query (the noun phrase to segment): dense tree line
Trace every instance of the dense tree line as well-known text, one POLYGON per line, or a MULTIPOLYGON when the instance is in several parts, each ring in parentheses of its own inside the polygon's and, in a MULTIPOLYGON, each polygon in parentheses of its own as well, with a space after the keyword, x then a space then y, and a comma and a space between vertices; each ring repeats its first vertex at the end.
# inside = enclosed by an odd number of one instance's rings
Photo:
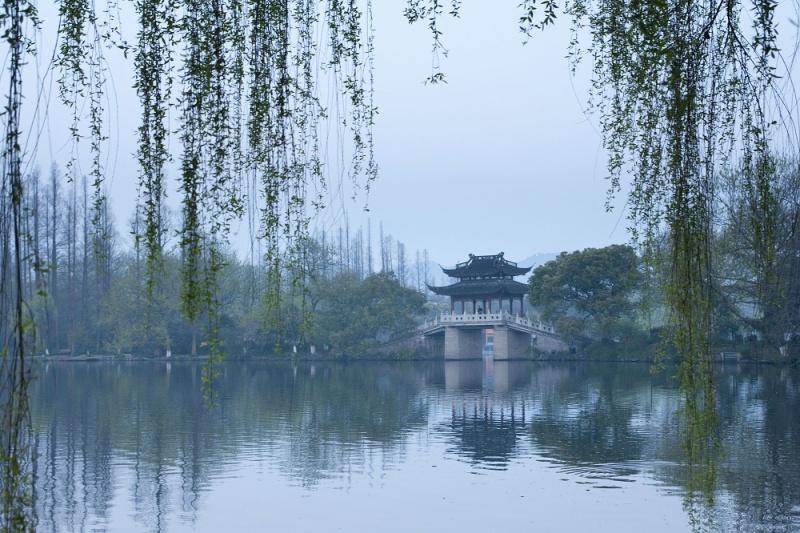
MULTIPOLYGON (((41 354, 132 353, 142 355, 207 354, 205 318, 188 319, 181 305, 181 272, 186 260, 170 230, 164 233, 162 245, 165 251, 153 291, 148 295, 147 260, 141 247, 125 245, 119 234, 141 235, 143 218, 134 215, 123 230, 117 227, 108 201, 94 202, 87 179, 66 181, 60 169, 53 167, 44 175, 37 171, 25 176, 24 209, 30 214, 25 223, 23 286, 37 326, 34 341, 41 354)), ((313 349, 338 355, 361 354, 409 329, 423 312, 425 282, 430 280, 427 251, 417 252, 412 263, 403 243, 386 232, 380 223, 375 243, 371 226, 352 229, 348 224, 329 232, 322 232, 305 239, 301 261, 292 265, 295 271, 284 275, 279 308, 267 306, 269 268, 261 261, 243 260, 229 247, 223 250, 218 292, 220 333, 225 354, 246 355, 313 349)), ((721 179, 714 233, 712 344, 755 348, 760 356, 796 356, 800 302, 800 172, 790 159, 775 159, 771 168, 776 184, 771 219, 753 222, 760 212, 742 184, 744 169, 726 172, 721 179)), ((631 246, 619 245, 560 254, 556 259, 536 268, 530 279, 529 302, 569 340, 610 340, 660 329, 666 325, 664 304, 670 270, 669 233, 665 231, 639 258, 631 246)))
MULTIPOLYGON (((86 179, 65 181, 62 171, 53 166, 45 176, 36 171, 25 177, 24 209, 30 214, 25 225, 23 285, 37 325, 35 342, 41 353, 129 353, 151 355, 208 353, 205 322, 188 320, 181 308, 180 275, 184 260, 170 230, 163 235, 164 258, 152 295, 147 293, 146 258, 140 246, 126 247, 119 234, 141 235, 143 220, 135 215, 121 231, 117 226, 107 200, 95 204, 86 179)), ((242 260, 231 248, 224 250, 218 297, 221 306, 220 327, 225 353, 254 355, 286 350, 329 349, 339 356, 350 351, 358 354, 412 326, 412 317, 421 315, 422 293, 429 278, 427 251, 418 252, 411 263, 404 244, 387 233, 380 223, 376 243, 370 226, 351 229, 349 225, 308 238, 296 273, 284 276, 281 307, 271 310, 266 303, 268 269, 262 262, 242 260), (386 308, 408 309, 388 331, 371 322, 383 313, 374 295, 391 295, 386 308)), ((713 342, 720 344, 762 341, 762 354, 778 354, 781 346, 794 351, 797 338, 800 295, 798 219, 800 204, 797 167, 786 159, 774 162, 776 176, 775 215, 769 222, 769 235, 760 235, 751 219, 756 211, 741 184, 743 170, 727 172, 724 177, 713 241, 715 245, 713 342), (773 248, 765 249, 767 236, 773 248)), ((617 339, 664 325, 664 294, 669 267, 666 232, 642 262, 628 245, 564 253, 532 272, 529 302, 568 339, 617 339)))
POLYGON ((757 200, 747 191, 745 176, 749 169, 743 168, 725 175, 718 208, 719 228, 715 235, 716 260, 714 271, 714 300, 716 308, 715 334, 722 339, 762 341, 774 354, 782 348, 782 355, 796 355, 800 341, 800 169, 796 158, 769 158, 766 171, 772 174, 775 185, 768 194, 757 200))
POLYGON ((54 166, 44 180, 38 171, 28 176, 25 183, 24 209, 31 215, 26 219, 25 236, 22 245, 26 268, 22 269, 22 284, 38 327, 36 343, 49 353, 56 353, 63 347, 79 345, 84 348, 100 346, 105 342, 102 325, 102 302, 107 300, 112 288, 111 274, 115 267, 114 223, 106 201, 93 205, 89 196, 87 180, 74 181, 65 186, 62 182, 63 177, 54 166), (97 225, 103 228, 103 236, 99 235, 96 230, 97 225))
MULTIPOLYGON (((766 153, 754 164, 763 167, 756 170, 750 164, 724 170, 717 179, 719 185, 713 208, 714 218, 710 232, 709 281, 710 290, 707 297, 710 313, 708 328, 710 348, 715 349, 740 351, 751 357, 794 361, 800 354, 800 214, 800 172, 797 158, 766 153), (767 175, 773 186, 761 191, 754 191, 747 182, 754 171, 767 175)), ((664 302, 675 260, 668 253, 675 236, 665 230, 646 248, 641 271, 645 283, 642 293, 647 309, 651 314, 650 325, 658 325, 667 311, 664 302)))
MULTIPOLYGON (((44 180, 38 171, 25 177, 25 208, 29 213, 24 244, 23 286, 35 317, 36 329, 30 333, 39 354, 135 354, 140 355, 207 354, 207 322, 202 314, 190 319, 181 305, 181 272, 187 260, 170 231, 164 232, 162 263, 152 279, 145 275, 148 261, 140 245, 127 245, 121 234, 141 235, 144 220, 135 214, 124 229, 118 228, 107 200, 94 205, 86 180, 68 182, 55 166, 44 180), (98 220, 103 228, 102 236, 95 231, 98 220)), ((242 260, 230 246, 221 250, 219 281, 215 296, 219 303, 218 322, 223 351, 230 355, 257 355, 297 349, 307 354, 311 346, 340 355, 365 355, 370 348, 412 328, 423 311, 425 283, 428 279, 427 252, 417 253, 415 263, 410 262, 404 243, 385 233, 380 223, 380 241, 372 243, 371 227, 351 229, 349 225, 304 239, 302 261, 291 265, 297 272, 285 272, 278 309, 268 306, 268 268, 263 261, 242 260)))

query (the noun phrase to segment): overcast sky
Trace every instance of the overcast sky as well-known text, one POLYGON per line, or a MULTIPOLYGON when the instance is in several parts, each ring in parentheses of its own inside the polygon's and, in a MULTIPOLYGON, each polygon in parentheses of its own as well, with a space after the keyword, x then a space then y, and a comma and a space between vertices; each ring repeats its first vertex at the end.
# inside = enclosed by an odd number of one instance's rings
MULTIPOLYGON (((469 253, 481 255, 503 251, 509 260, 521 260, 538 252, 560 252, 627 242, 626 220, 620 206, 610 213, 605 210, 607 184, 604 158, 595 119, 585 117, 582 110, 587 98, 587 72, 573 78, 566 57, 569 20, 560 18, 556 27, 537 34, 526 46, 518 29, 519 0, 496 2, 467 1, 462 3, 461 18, 442 21, 443 41, 450 53, 441 63, 448 83, 428 86, 422 81, 431 74, 431 38, 425 24, 409 25, 401 14, 406 0, 378 0, 374 2, 376 104, 380 110, 374 130, 380 177, 373 185, 368 200, 362 195, 355 201, 336 199, 319 219, 315 229, 335 230, 347 214, 352 228, 372 222, 373 243, 377 243, 378 225, 382 221, 385 231, 406 244, 410 259, 416 250, 427 250, 431 259, 447 266, 467 259, 469 253), (367 201, 369 213, 362 211, 367 201)), ((127 224, 136 200, 135 130, 140 120, 129 72, 114 67, 107 105, 111 111, 110 154, 104 164, 109 173, 110 196, 120 232, 127 239, 127 224)), ((52 159, 64 166, 70 149, 65 119, 52 109, 48 120, 37 118, 43 135, 35 159, 46 174, 52 159)), ((53 32, 46 26, 40 41, 39 73, 32 64, 26 94, 41 84, 54 101, 57 93, 55 82, 45 76, 52 49, 53 32)), ((171 139, 172 152, 180 154, 178 137, 171 139)), ((125 22, 128 31, 135 30, 130 16, 125 22)), ((178 195, 173 189, 169 200, 176 204, 178 195)), ((120 59, 109 52, 111 66, 120 59)))
MULTIPOLYGON (((411 26, 402 17, 403 0, 375 1, 376 97, 380 113, 374 134, 381 176, 369 195, 370 218, 383 221, 384 229, 405 243, 410 250, 427 249, 431 258, 447 266, 466 259, 469 253, 481 255, 504 251, 508 259, 521 260, 537 252, 561 252, 629 241, 623 211, 606 212, 605 160, 595 122, 584 115, 588 75, 573 78, 566 55, 569 35, 567 18, 522 46, 523 36, 518 30, 519 2, 462 2, 461 18, 444 20, 442 38, 450 54, 441 61, 447 84, 425 85, 421 82, 431 73, 431 39, 424 23, 411 26)), ((363 218, 357 205, 350 209, 351 221, 363 218)))
MULTIPOLYGON (((348 192, 331 200, 313 229, 335 231, 349 217, 351 229, 372 222, 373 242, 376 246, 379 222, 394 239, 404 242, 411 259, 415 251, 427 250, 431 259, 447 266, 467 259, 470 253, 481 255, 503 251, 509 260, 521 260, 537 253, 554 253, 629 242, 624 206, 625 190, 614 202, 614 210, 606 212, 606 162, 595 117, 586 116, 589 59, 573 75, 566 57, 570 22, 563 15, 552 28, 536 33, 526 46, 519 30, 520 0, 462 2, 460 19, 445 18, 441 21, 442 39, 450 54, 440 61, 448 83, 428 86, 422 82, 431 74, 432 40, 424 22, 409 26, 402 13, 407 0, 374 0, 375 56, 375 97, 379 112, 374 130, 375 148, 380 172, 368 198, 361 195, 353 202, 348 192)), ((140 113, 132 82, 131 58, 123 62, 120 51, 105 52, 111 68, 105 105, 109 112, 107 157, 103 163, 119 233, 130 241, 128 223, 136 202, 137 166, 134 156, 140 113)), ((29 121, 33 131, 25 148, 31 162, 47 174, 52 160, 64 168, 70 152, 69 121, 56 103, 58 88, 48 64, 52 58, 57 16, 53 2, 38 6, 44 23, 37 44, 40 53, 28 66, 24 88, 26 113, 30 115, 38 99, 40 113, 29 121)), ((797 43, 797 15, 793 3, 780 4, 779 27, 784 55, 797 43)), ((123 29, 129 42, 135 40, 136 25, 131 3, 121 3, 123 29)), ((172 136, 170 148, 176 160, 181 151, 178 136, 172 136)), ((169 201, 177 208, 179 195, 173 180, 169 201)), ((91 171, 86 155, 78 164, 78 174, 91 171)))

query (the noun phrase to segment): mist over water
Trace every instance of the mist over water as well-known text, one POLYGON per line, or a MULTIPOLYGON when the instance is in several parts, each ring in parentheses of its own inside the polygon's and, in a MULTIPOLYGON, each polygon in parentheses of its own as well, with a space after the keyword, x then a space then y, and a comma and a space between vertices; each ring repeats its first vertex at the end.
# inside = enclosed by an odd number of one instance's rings
POLYGON ((32 411, 37 451, 36 484, 38 531, 191 531, 248 530, 313 531, 380 529, 384 531, 432 530, 471 531, 511 527, 549 531, 584 531, 601 527, 616 531, 677 531, 697 529, 794 531, 800 524, 800 371, 789 366, 718 366, 718 408, 723 449, 711 500, 687 498, 678 411, 680 395, 670 369, 653 375, 645 364, 496 362, 486 360, 460 362, 356 362, 352 363, 228 362, 221 367, 217 406, 209 410, 202 399, 200 363, 129 362, 47 363, 36 369, 38 378, 32 388, 32 411))

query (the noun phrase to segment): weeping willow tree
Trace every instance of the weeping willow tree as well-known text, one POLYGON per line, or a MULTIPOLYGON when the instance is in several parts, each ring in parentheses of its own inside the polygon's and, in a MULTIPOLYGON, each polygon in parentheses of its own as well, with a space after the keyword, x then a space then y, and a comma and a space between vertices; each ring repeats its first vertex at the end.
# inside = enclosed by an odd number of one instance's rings
MULTIPOLYGON (((680 357, 679 376, 683 388, 684 442, 690 467, 697 466, 709 480, 713 477, 713 457, 716 452, 714 389, 707 346, 712 314, 711 245, 716 181, 736 157, 749 170, 747 188, 757 198, 770 196, 773 176, 765 167, 772 125, 767 106, 775 82, 774 59, 777 50, 774 17, 776 3, 769 0, 747 4, 731 1, 683 1, 673 2, 622 2, 576 3, 568 7, 577 28, 585 20, 593 31, 588 53, 595 59, 593 87, 608 152, 613 193, 620 190, 622 173, 629 170, 632 180, 628 202, 634 233, 647 247, 665 225, 669 240, 669 279, 666 295, 675 346, 680 357), (741 17, 753 14, 752 27, 743 26, 741 17)), ((767 204, 764 210, 753 217, 753 223, 766 225, 770 215, 767 204)))
MULTIPOLYGON (((713 377, 709 356, 709 335, 712 317, 712 239, 717 182, 732 165, 746 169, 742 188, 752 209, 749 215, 760 257, 756 277, 767 281, 774 271, 775 174, 769 150, 775 132, 793 129, 796 94, 786 92, 776 71, 782 60, 777 44, 776 0, 566 0, 560 7, 555 0, 523 0, 520 30, 531 40, 533 31, 555 23, 561 9, 571 21, 572 35, 568 51, 574 68, 588 57, 593 72, 588 109, 599 119, 604 147, 607 151, 611 198, 626 189, 631 232, 650 260, 664 233, 669 237, 667 300, 672 343, 680 357, 678 373, 682 385, 684 445, 689 467, 690 493, 697 489, 708 495, 715 475, 714 459, 718 452, 713 377)), ((439 22, 446 10, 458 16, 459 1, 409 0, 406 15, 410 22, 425 21, 431 31, 435 53, 442 49, 439 22)), ((431 82, 444 79, 435 60, 431 82)))
POLYGON ((22 167, 23 163, 21 115, 22 105, 22 72, 26 57, 32 50, 33 42, 29 35, 37 23, 35 7, 24 0, 5 1, 0 17, 3 28, 2 38, 7 48, 3 118, 5 129, 5 136, 2 154, 2 182, 0 186, 0 333, 3 342, 0 353, 0 400, 2 407, 0 414, 0 527, 8 531, 22 531, 33 530, 35 522, 32 510, 33 494, 31 433, 27 391, 30 378, 30 366, 27 347, 36 340, 31 311, 24 303, 23 272, 24 264, 23 249, 25 236, 23 230, 26 214, 23 207, 22 167))
MULTIPOLYGON (((181 261, 183 313, 192 324, 201 327, 212 357, 206 375, 210 393, 215 364, 223 353, 219 333, 219 278, 232 223, 250 211, 269 271, 268 309, 280 310, 281 286, 302 280, 301 261, 310 218, 325 205, 329 190, 349 180, 355 189, 368 189, 378 170, 373 158, 371 129, 376 111, 372 101, 372 30, 371 3, 352 0, 136 0, 130 7, 110 0, 103 4, 79 0, 58 0, 58 41, 52 67, 57 76, 60 100, 70 113, 71 155, 67 167, 67 179, 78 179, 87 140, 95 204, 103 204, 104 149, 115 140, 109 138, 107 52, 121 48, 132 61, 135 87, 141 110, 137 147, 141 228, 135 242, 146 252, 145 286, 154 323, 160 321, 158 303, 169 223, 166 195, 170 188, 179 190, 181 207, 178 233, 181 261), (136 13, 135 40, 125 40, 132 18, 125 15, 131 8, 136 13)), ((24 234, 22 175, 24 149, 21 145, 22 70, 37 35, 34 7, 25 0, 5 0, 1 23, 7 47, 2 196, 2 276, 0 280, 0 331, 3 335, 2 404, 2 525, 3 529, 35 529, 31 484, 27 384, 30 374, 28 357, 36 347, 35 328, 23 297, 21 272, 27 268, 41 268, 22 255, 24 234)), ((102 226, 97 220, 92 240, 102 242, 102 226)))
MULTIPOLYGON (((327 1, 223 0, 210 2, 166 0, 140 0, 134 3, 138 25, 136 43, 128 44, 112 31, 99 31, 97 27, 114 28, 114 8, 98 13, 83 0, 61 0, 59 64, 62 68, 62 100, 78 114, 75 95, 102 91, 103 83, 85 84, 87 65, 101 63, 93 51, 98 40, 133 53, 135 86, 141 105, 138 145, 140 212, 144 227, 136 242, 146 250, 146 290, 152 322, 166 321, 159 314, 160 281, 169 223, 165 208, 169 167, 175 165, 181 206, 178 232, 182 267, 182 311, 195 329, 203 321, 204 341, 210 350, 212 364, 220 358, 218 282, 231 225, 249 209, 255 216, 269 274, 268 309, 278 313, 283 285, 299 281, 302 273, 283 279, 300 261, 310 218, 325 202, 328 186, 325 155, 330 148, 329 130, 337 131, 334 152, 350 163, 335 161, 339 173, 350 177, 354 186, 368 187, 378 170, 372 157, 372 48, 370 3, 336 0, 327 1), (175 157, 170 147, 180 143, 180 156, 175 157)), ((90 130, 95 146, 104 140, 93 136, 98 127, 90 130)), ((210 365, 206 378, 214 375, 210 365)))
MULTIPOLYGON (((712 316, 711 244, 717 183, 725 169, 736 164, 748 169, 744 189, 758 208, 750 217, 763 250, 774 249, 770 225, 775 174, 770 169, 768 148, 778 126, 786 126, 790 106, 784 107, 776 69, 779 57, 775 16, 777 2, 770 0, 743 2, 736 0, 569 0, 563 8, 572 21, 570 56, 576 63, 587 57, 592 60, 591 110, 599 117, 604 146, 609 155, 610 195, 629 187, 627 201, 633 234, 645 251, 656 245, 661 234, 668 234, 668 279, 666 295, 672 341, 680 358, 678 371, 682 387, 684 443, 689 469, 690 489, 710 494, 718 445, 712 369, 709 358, 709 334, 712 316)), ((547 0, 542 3, 543 14, 536 14, 536 0, 524 1, 523 32, 552 23, 558 6, 547 0)), ((760 275, 769 276, 768 267, 760 275)))

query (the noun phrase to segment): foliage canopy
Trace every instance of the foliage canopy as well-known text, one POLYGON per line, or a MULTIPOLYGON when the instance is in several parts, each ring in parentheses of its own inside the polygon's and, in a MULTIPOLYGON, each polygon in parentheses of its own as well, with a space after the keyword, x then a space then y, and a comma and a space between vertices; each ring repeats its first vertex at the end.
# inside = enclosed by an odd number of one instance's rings
POLYGON ((413 330, 423 312, 425 298, 422 293, 402 285, 392 273, 382 272, 370 275, 362 280, 353 272, 344 272, 321 282, 317 288, 320 303, 315 312, 315 330, 313 335, 323 346, 327 345, 335 356, 357 356, 370 355, 370 350, 413 330))
POLYGON ((529 289, 528 298, 531 304, 538 308, 546 320, 553 321, 569 315, 584 321, 584 327, 608 340, 615 336, 617 323, 630 318, 636 306, 632 297, 637 285, 637 267, 638 259, 632 247, 625 245, 613 245, 602 249, 591 248, 571 253, 563 252, 555 259, 537 267, 528 281, 529 289))

